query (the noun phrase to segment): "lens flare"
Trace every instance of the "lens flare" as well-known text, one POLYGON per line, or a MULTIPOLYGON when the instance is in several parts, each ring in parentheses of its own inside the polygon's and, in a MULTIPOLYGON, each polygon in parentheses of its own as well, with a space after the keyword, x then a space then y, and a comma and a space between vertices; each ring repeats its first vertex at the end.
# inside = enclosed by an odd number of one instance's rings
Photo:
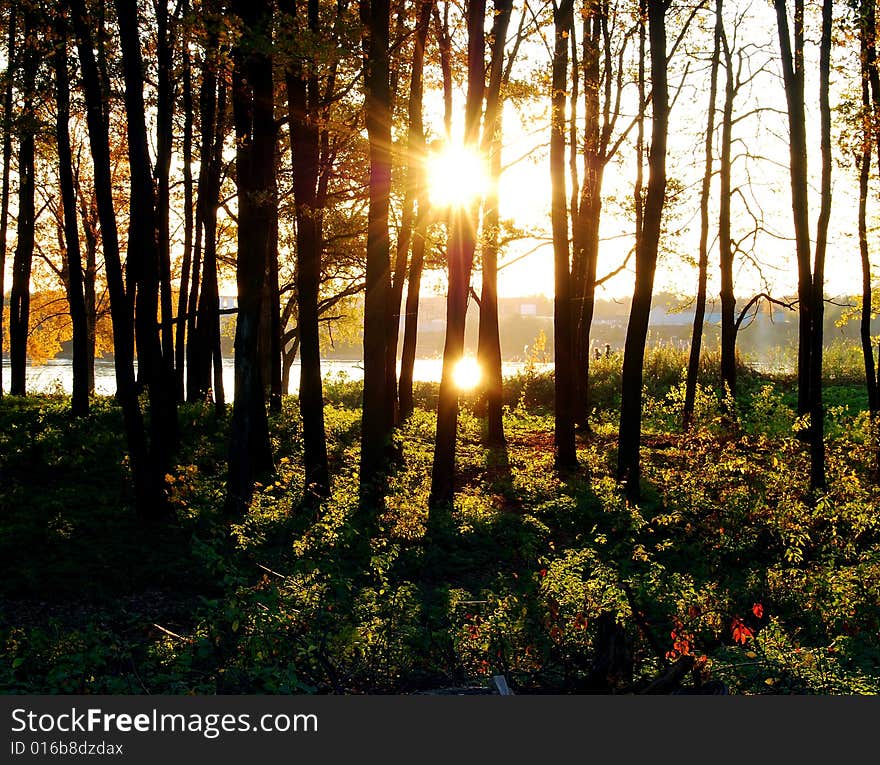
POLYGON ((475 359, 471 357, 464 357, 457 362, 453 371, 453 379, 457 388, 466 391, 472 390, 477 387, 481 379, 481 368, 475 359))
POLYGON ((489 186, 489 181, 485 158, 476 151, 460 145, 451 145, 433 154, 427 160, 427 178, 429 197, 432 205, 439 208, 456 207, 466 207, 486 194, 489 186))

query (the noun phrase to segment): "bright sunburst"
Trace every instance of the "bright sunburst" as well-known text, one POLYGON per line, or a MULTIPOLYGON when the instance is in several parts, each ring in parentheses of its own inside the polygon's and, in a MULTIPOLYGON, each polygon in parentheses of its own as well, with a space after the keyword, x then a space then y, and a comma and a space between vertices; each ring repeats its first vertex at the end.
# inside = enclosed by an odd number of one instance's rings
POLYGON ((427 179, 430 201, 433 206, 442 208, 455 206, 464 207, 485 195, 488 189, 489 182, 485 159, 479 152, 460 145, 452 145, 430 155, 427 164, 427 179))
POLYGON ((476 388, 480 381, 481 377, 481 368, 474 357, 462 357, 456 364, 453 371, 453 379, 457 388, 467 391, 476 388))

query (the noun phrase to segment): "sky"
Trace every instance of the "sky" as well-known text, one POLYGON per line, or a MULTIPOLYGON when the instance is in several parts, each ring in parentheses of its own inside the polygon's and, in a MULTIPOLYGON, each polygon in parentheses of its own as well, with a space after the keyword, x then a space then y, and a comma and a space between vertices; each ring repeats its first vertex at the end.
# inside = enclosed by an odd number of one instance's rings
MULTIPOLYGON (((752 225, 742 200, 747 198, 750 209, 763 211, 763 230, 748 249, 760 265, 760 271, 744 256, 736 260, 736 295, 745 299, 767 287, 778 296, 794 294, 797 287, 788 168, 787 117, 779 67, 775 17, 771 3, 727 3, 735 12, 748 14, 748 21, 737 42, 749 46, 752 56, 742 71, 762 69, 736 103, 734 117, 743 117, 734 127, 734 186, 742 185, 744 192, 734 200, 733 225, 735 238, 752 225), (745 116, 760 104, 763 111, 745 116)), ((531 239, 511 244, 502 258, 498 292, 503 296, 553 294, 552 248, 549 239, 550 178, 547 157, 549 118, 545 100, 519 109, 505 106, 503 164, 508 165, 500 185, 501 216, 515 219, 517 226, 540 231, 545 240, 531 239)), ((667 173, 686 187, 683 202, 667 209, 666 225, 674 235, 665 239, 673 251, 661 253, 654 290, 693 295, 696 289, 696 270, 686 262, 697 258, 699 236, 698 189, 703 167, 703 143, 708 101, 708 66, 692 65, 685 79, 676 65, 670 75, 671 97, 682 85, 671 114, 667 173)), ((842 156, 833 169, 833 202, 826 286, 827 295, 852 295, 861 292, 861 274, 856 233, 857 179, 853 162, 842 156)), ((810 74, 816 70, 816 36, 808 36, 806 97, 808 113, 809 166, 811 173, 811 224, 814 234, 818 207, 818 83, 810 74)), ((599 276, 618 267, 632 246, 632 223, 608 202, 603 212, 599 276)), ((633 149, 624 145, 620 162, 611 162, 606 172, 605 193, 610 197, 625 198, 632 194, 634 171, 633 149)), ((832 75, 832 92, 838 94, 852 82, 853 60, 847 48, 836 47, 832 55, 840 70, 832 75)), ((631 293, 634 273, 632 264, 600 288, 599 298, 619 299, 631 293)), ((549 58, 542 42, 524 45, 518 71, 521 77, 537 67, 549 67, 549 58)), ((442 125, 439 93, 426 93, 426 124, 439 133, 442 125)), ((718 292, 716 249, 710 251, 710 298, 718 292)), ((710 215, 710 244, 717 228, 717 207, 713 199, 710 215)), ((456 118, 463 113, 464 91, 456 91, 456 118)), ((632 86, 623 102, 634 113, 632 86)), ((442 279, 429 280, 429 289, 442 291, 442 279)), ((719 71, 719 94, 724 91, 724 67, 719 71)), ((461 135, 460 120, 454 123, 453 138, 461 135)), ((726 19, 728 36, 733 38, 732 17, 726 19)), ((706 12, 702 23, 713 23, 713 14, 706 12)), ((712 192, 717 195, 717 177, 712 192)))

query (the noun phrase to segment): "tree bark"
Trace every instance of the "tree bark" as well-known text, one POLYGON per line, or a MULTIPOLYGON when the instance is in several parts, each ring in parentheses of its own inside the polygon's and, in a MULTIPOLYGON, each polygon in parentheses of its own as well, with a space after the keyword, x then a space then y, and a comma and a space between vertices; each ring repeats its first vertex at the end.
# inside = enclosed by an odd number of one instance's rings
MULTIPOLYGON (((466 316, 478 221, 479 202, 466 209, 454 209, 451 214, 448 250, 448 284, 445 339, 437 415, 437 425, 429 504, 432 509, 450 504, 453 498, 455 474, 455 452, 459 399, 453 376, 454 368, 463 355, 466 316)), ((484 94, 485 0, 470 0, 467 7, 468 49, 468 81, 465 110, 465 146, 476 149, 484 94)))
POLYGON ((387 309, 390 296, 390 251, 388 221, 391 177, 391 95, 389 85, 389 39, 390 5, 388 0, 361 0, 361 22, 366 26, 364 79, 366 124, 369 142, 370 167, 364 326, 364 380, 359 489, 361 507, 369 527, 384 494, 384 474, 386 469, 393 414, 391 399, 393 392, 387 389, 386 353, 388 313, 387 309))
MULTIPOLYGON (((299 404, 303 425, 305 483, 304 498, 308 500, 329 496, 330 482, 323 411, 324 407, 321 368, 318 301, 320 288, 323 239, 323 214, 317 203, 317 188, 319 177, 319 119, 320 95, 316 61, 293 53, 286 74, 289 128, 296 223, 297 267, 296 278, 298 315, 297 322, 300 358, 299 404)), ((320 33, 317 0, 308 0, 307 23, 309 31, 316 36, 320 33)), ((298 9, 296 0, 290 0, 287 9, 296 20, 298 9)))
POLYGON ((10 7, 6 54, 7 56, 6 84, 4 91, 3 103, 2 174, 2 192, 0 192, 0 398, 3 394, 3 327, 5 292, 5 279, 7 248, 6 241, 7 237, 10 191, 10 170, 12 151, 13 91, 13 74, 16 64, 16 9, 14 5, 10 7))
POLYGON ((67 0, 76 34, 83 82, 89 140, 94 169, 94 183, 113 326, 113 337, 117 398, 121 406, 131 469, 135 487, 136 508, 140 517, 153 518, 166 514, 168 508, 161 477, 157 474, 149 454, 137 394, 134 372, 134 344, 132 314, 129 297, 125 291, 113 197, 109 139, 109 123, 104 101, 104 88, 99 73, 84 0, 67 0))
POLYGON ((10 394, 22 396, 26 393, 27 341, 30 311, 30 282, 35 241, 35 139, 36 125, 35 98, 36 78, 39 60, 35 47, 35 33, 36 21, 33 10, 26 6, 24 13, 23 41, 21 53, 22 98, 23 104, 20 117, 18 166, 19 186, 17 231, 17 244, 14 256, 10 305, 9 330, 11 373, 10 394))
POLYGON ((481 152, 489 158, 489 190, 483 206, 484 223, 482 255, 482 279, 479 318, 478 358, 483 376, 482 391, 486 406, 486 426, 484 441, 486 445, 497 446, 505 443, 503 424, 503 383, 498 304, 498 262, 500 225, 498 187, 502 170, 501 160, 502 142, 502 118, 503 104, 501 92, 504 83, 506 39, 513 5, 512 0, 495 0, 494 17, 491 35, 491 50, 488 87, 486 92, 485 123, 481 152))
POLYGON ((175 367, 178 400, 183 401, 185 397, 185 389, 184 385, 187 315, 189 308, 189 296, 190 274, 193 267, 193 199, 192 153, 193 125, 192 65, 189 50, 188 35, 185 35, 182 44, 182 106, 184 119, 182 149, 184 200, 184 239, 176 322, 175 343, 175 367))
POLYGON ((794 0, 794 46, 791 37, 785 0, 774 0, 776 14, 789 125, 790 157, 790 176, 792 196, 792 207, 798 269, 799 340, 798 351, 798 412, 801 416, 810 410, 810 364, 812 316, 812 283, 807 164, 807 152, 804 97, 804 0, 794 0))
POLYGON ((275 160, 276 129, 274 120, 272 59, 268 52, 271 39, 272 7, 270 0, 235 0, 231 9, 243 25, 244 35, 233 48, 233 109, 236 134, 236 180, 239 201, 237 266, 238 308, 235 343, 235 394, 232 417, 227 484, 227 512, 239 515, 246 511, 257 477, 273 469, 263 382, 257 355, 257 343, 260 332, 260 304, 271 242, 271 229, 275 160))
POLYGON ((59 167, 59 177, 63 211, 67 289, 72 328, 72 415, 80 417, 89 414, 88 332, 83 284, 83 276, 73 172, 73 160, 69 134, 70 104, 70 87, 68 65, 66 23, 59 13, 55 21, 56 38, 53 52, 56 92, 56 137, 59 167))
POLYGON ((704 173, 702 181, 700 201, 700 236, 698 260, 698 282, 693 325, 685 388, 685 397, 682 416, 683 427, 685 431, 691 427, 694 411, 696 387, 698 381, 706 303, 708 260, 709 208, 713 168, 713 152, 715 117, 715 106, 717 94, 721 39, 723 32, 723 0, 715 0, 715 24, 713 40, 713 50, 710 73, 710 88, 707 115, 704 155, 704 173))
POLYGON ((633 502, 640 498, 640 452, 644 354, 645 350, 666 185, 666 152, 668 125, 668 107, 665 16, 666 4, 663 0, 646 0, 650 45, 650 63, 653 99, 651 144, 648 159, 649 175, 640 235, 637 243, 635 286, 626 337, 622 375, 620 428, 619 432, 617 478, 624 483, 627 497, 633 502))
POLYGON ((565 106, 568 58, 568 32, 572 23, 573 1, 562 0, 554 13, 555 44, 552 67, 550 158, 551 188, 551 212, 553 236, 555 297, 554 302, 554 377, 555 385, 554 424, 555 463, 558 470, 571 470, 577 467, 574 408, 574 335, 572 329, 573 311, 571 301, 569 230, 565 193, 565 155, 566 129, 565 106))
POLYGON ((726 37, 722 29, 721 40, 726 72, 725 91, 722 121, 719 172, 720 187, 719 198, 719 255, 720 277, 721 329, 721 377, 726 396, 736 397, 736 303, 733 272, 734 256, 731 232, 731 167, 733 111, 735 88, 732 55, 726 37))

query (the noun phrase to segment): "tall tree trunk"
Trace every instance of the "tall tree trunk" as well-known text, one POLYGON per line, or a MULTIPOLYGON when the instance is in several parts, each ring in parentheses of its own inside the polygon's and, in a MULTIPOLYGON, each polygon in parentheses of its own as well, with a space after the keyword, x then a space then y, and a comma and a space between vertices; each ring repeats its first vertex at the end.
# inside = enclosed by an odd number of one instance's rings
POLYGON ((721 41, 723 30, 723 0, 715 0, 715 23, 710 74, 710 88, 707 115, 704 155, 704 173, 702 181, 700 201, 700 236, 698 260, 698 285, 695 306, 692 334, 685 386, 685 398, 682 417, 683 429, 688 430, 692 424, 700 361, 705 313, 707 286, 709 218, 709 205, 713 167, 713 153, 715 114, 721 41))
MULTIPOLYGON (((445 339, 437 415, 437 426, 429 503, 432 508, 448 505, 453 500, 455 471, 455 453, 459 400, 453 372, 463 354, 466 316, 479 213, 479 203, 475 202, 467 209, 453 209, 451 216, 448 249, 448 284, 445 339)), ((485 0, 470 0, 467 7, 468 49, 468 82, 465 110, 465 131, 464 142, 466 147, 477 148, 484 90, 485 20, 485 0)))
POLYGON ((792 196, 792 207, 798 270, 799 341, 798 350, 798 413, 802 415, 808 413, 810 405, 811 333, 813 313, 811 257, 807 165, 807 151, 804 97, 804 0, 794 0, 794 42, 792 46, 785 0, 774 0, 776 14, 785 92, 788 112, 790 153, 790 173, 792 196))
MULTIPOLYGON (((329 496, 330 483, 323 410, 324 406, 321 369, 318 300, 320 286, 323 239, 322 213, 317 204, 317 188, 319 177, 319 85, 315 61, 293 57, 286 73, 289 127, 296 224, 297 267, 296 278, 298 315, 297 324, 301 362, 300 366, 299 403, 303 426, 305 481, 305 500, 329 496)), ((318 0, 309 0, 307 12, 308 28, 312 34, 319 35, 318 0)), ((290 0, 289 11, 295 20, 298 12, 296 0, 290 0)))
MULTIPOLYGON (((388 313, 387 308, 390 296, 390 253, 388 221, 391 177, 391 95, 389 85, 389 38, 390 6, 388 0, 361 0, 361 21, 366 26, 364 83, 366 120, 369 142, 370 166, 364 328, 364 381, 359 490, 362 509, 371 515, 382 500, 393 414, 391 400, 394 392, 387 389, 386 350, 388 313)), ((372 518, 364 518, 370 526, 372 518)))
POLYGON ((720 186, 719 201, 719 246, 721 325, 721 380, 727 396, 736 397, 736 303, 733 272, 734 255, 731 231, 731 208, 732 198, 731 183, 733 106, 735 89, 732 54, 725 34, 722 28, 721 40, 726 72, 725 93, 722 120, 719 173, 720 186))
POLYGON ((138 400, 134 372, 134 337, 130 300, 125 291, 113 197, 109 139, 109 123, 104 100, 104 87, 101 81, 84 0, 67 0, 76 34, 83 82, 89 140, 94 169, 94 182, 112 319, 117 398, 121 406, 131 469, 134 481, 136 506, 139 516, 146 518, 154 518, 168 511, 162 480, 151 464, 138 400))
POLYGON ((67 289, 72 328, 73 351, 72 414, 78 417, 87 415, 89 410, 88 333, 83 285, 83 279, 76 200, 73 175, 73 160, 69 134, 70 104, 70 86, 68 70, 67 39, 66 23, 59 13, 55 21, 56 39, 53 54, 56 90, 56 137, 59 167, 59 178, 63 209, 67 280, 67 289))
POLYGON ((273 110, 273 77, 270 50, 272 19, 272 3, 268 0, 235 0, 232 5, 233 13, 243 25, 244 34, 233 50, 233 108, 236 136, 236 179, 239 203, 237 268, 238 308, 235 343, 235 394, 232 417, 227 486, 227 512, 242 514, 249 503, 257 476, 271 472, 273 467, 263 383, 257 353, 257 343, 260 332, 260 304, 271 242, 276 133, 273 110))
POLYGON ((822 380, 824 304, 824 282, 825 262, 832 198, 831 178, 832 168, 830 85, 830 64, 832 37, 832 0, 824 0, 822 6, 822 30, 820 43, 819 86, 821 173, 820 208, 818 217, 812 281, 812 316, 810 362, 810 424, 811 428, 810 469, 810 487, 814 492, 826 488, 823 389, 822 380))
POLYGON ((562 0, 554 14, 555 44, 552 67, 550 158, 551 188, 551 212, 553 236, 555 297, 554 302, 554 365, 555 395, 554 418, 555 461, 557 469, 570 470, 577 467, 574 410, 574 335, 572 329, 573 312, 571 302, 569 229, 565 193, 565 155, 566 129, 565 106, 568 59, 568 35, 572 23, 573 1, 562 0))
POLYGON ((502 126, 503 104, 501 94, 504 77, 505 46, 512 8, 512 0, 495 0, 488 87, 486 92, 485 123, 481 152, 489 157, 490 187, 484 205, 484 223, 482 257, 482 280, 479 319, 478 357, 483 375, 482 391, 486 401, 486 420, 485 443, 489 445, 502 445, 505 441, 503 426, 503 389, 502 360, 499 325, 497 281, 500 227, 498 188, 501 174, 502 126))
POLYGON ((95 394, 95 386, 94 369, 95 359, 97 316, 97 302, 96 287, 99 226, 95 195, 86 198, 79 179, 80 164, 78 160, 74 177, 74 184, 80 212, 85 242, 85 263, 83 275, 83 286, 86 322, 86 332, 87 342, 86 347, 88 391, 89 395, 95 394))
POLYGON ((174 366, 173 317, 171 278, 170 207, 170 171, 172 158, 175 99, 172 79, 173 57, 173 32, 170 28, 167 0, 156 0, 154 5, 156 16, 157 48, 156 52, 158 65, 156 119, 157 124, 156 159, 156 213, 159 283, 160 292, 162 361, 167 376, 175 379, 174 366))
POLYGON ((33 10, 26 6, 24 13, 24 40, 21 52, 21 67, 23 104, 20 119, 18 168, 19 188, 17 232, 18 240, 14 256, 10 308, 9 328, 11 375, 10 391, 12 395, 26 395, 27 342, 30 310, 30 283, 35 240, 35 148, 36 116, 34 104, 38 58, 35 47, 35 33, 36 21, 33 10))
MULTIPOLYGON (((394 392, 398 391, 397 368, 397 354, 400 326, 400 315, 404 283, 406 279, 408 253, 412 242, 417 198, 422 181, 425 146, 425 141, 422 117, 424 54, 430 19, 435 0, 421 0, 418 11, 412 57, 408 109, 407 161, 403 208, 396 248, 396 256, 391 288, 390 311, 386 352, 386 372, 388 389, 394 392)), ((400 417, 398 398, 395 394, 392 399, 395 423, 400 417)))
POLYGON ((871 67, 876 66, 875 55, 876 21, 875 0, 861 0, 859 32, 862 80, 861 89, 863 120, 861 150, 857 158, 859 173, 858 235, 862 273, 862 297, 860 323, 860 337, 864 363, 869 410, 874 421, 880 409, 880 401, 871 335, 872 293, 871 267, 867 229, 867 205, 873 136, 873 122, 876 117, 872 115, 870 88, 871 67))
POLYGON ((147 383, 150 403, 150 439, 151 461, 161 480, 168 471, 177 441, 177 416, 173 370, 167 366, 160 341, 158 318, 159 288, 162 268, 157 236, 158 229, 155 210, 143 93, 144 71, 141 54, 136 0, 115 0, 119 27, 125 85, 125 100, 130 178, 130 213, 128 247, 128 262, 137 264, 140 277, 137 284, 135 327, 138 356, 139 378, 147 383))
POLYGON ((6 55, 7 59, 6 80, 3 101, 2 174, 2 192, 0 192, 0 398, 3 394, 3 326, 5 291, 5 279, 7 248, 6 242, 7 238, 10 189, 10 170, 12 151, 13 91, 13 74, 16 64, 16 9, 13 4, 10 8, 6 55))
POLYGON ((640 498, 640 453, 642 401, 643 365, 666 187, 666 152, 669 110, 667 85, 666 38, 665 14, 666 4, 663 0, 646 0, 650 45, 650 62, 652 89, 652 133, 648 161, 649 175, 642 219, 642 229, 637 243, 635 285, 625 344, 622 376, 620 433, 619 431, 617 477, 625 486, 627 497, 634 502, 640 498))
POLYGON ((193 185, 192 166, 193 114, 192 69, 188 37, 185 33, 182 43, 182 105, 184 118, 182 154, 184 197, 184 237, 177 311, 175 339, 175 370, 177 382, 177 396, 179 401, 183 401, 185 396, 184 382, 187 316, 189 309, 188 295, 193 259, 193 185))

